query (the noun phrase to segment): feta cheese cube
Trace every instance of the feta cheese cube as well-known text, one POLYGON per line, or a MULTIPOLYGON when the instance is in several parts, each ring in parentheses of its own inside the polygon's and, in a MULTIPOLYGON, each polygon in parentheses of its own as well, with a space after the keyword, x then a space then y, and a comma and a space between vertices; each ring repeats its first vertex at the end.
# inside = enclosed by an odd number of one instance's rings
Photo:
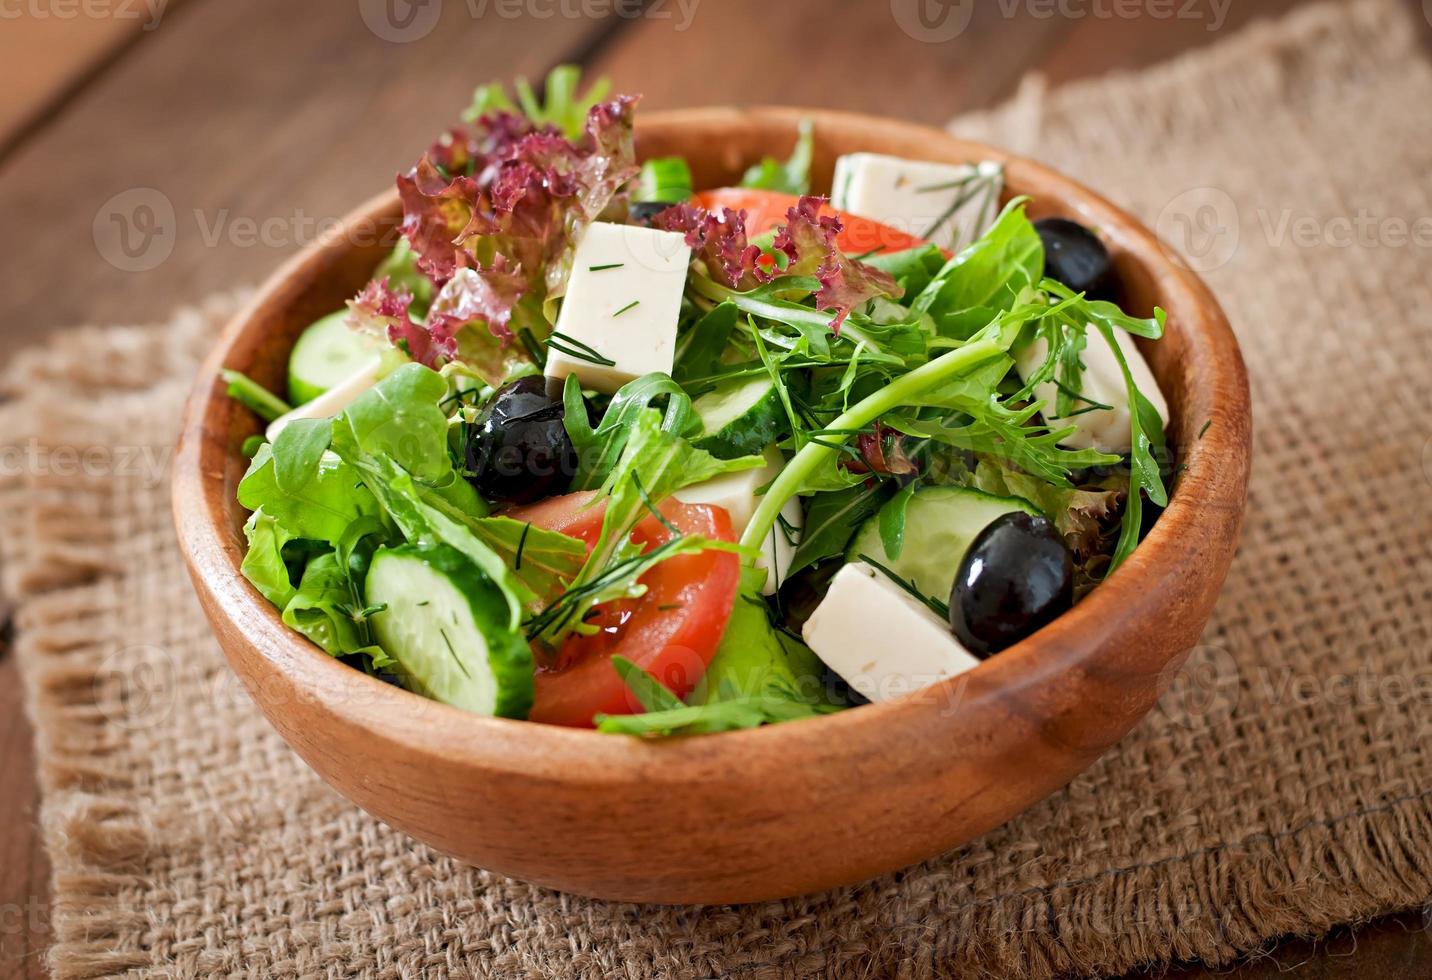
POLYGON ((774 445, 765 450, 766 466, 726 474, 704 482, 688 486, 674 492, 674 496, 685 504, 710 504, 724 508, 729 513, 734 532, 739 536, 749 523, 759 503, 757 492, 775 479, 784 464, 783 457, 774 445))
POLYGON ((1003 165, 990 161, 973 164, 952 164, 910 160, 874 153, 852 153, 837 158, 833 178, 832 203, 837 209, 875 220, 896 229, 928 240, 953 253, 979 237, 993 222, 1000 210, 999 198, 1003 188, 1003 165))
POLYGON ((942 619, 868 563, 856 562, 843 566, 832 579, 829 591, 802 628, 803 638, 820 659, 852 687, 871 701, 886 701, 968 671, 982 662, 958 642, 942 619))
MULTIPOLYGON (((1073 426, 1075 431, 1060 442, 1066 447, 1078 449, 1094 448, 1107 453, 1125 454, 1131 449, 1130 427, 1131 419, 1127 388, 1115 354, 1102 333, 1091 325, 1086 332, 1086 348, 1080 353, 1084 369, 1080 377, 1080 395, 1112 408, 1080 411, 1091 407, 1086 403, 1075 401, 1074 411, 1081 413, 1062 419, 1055 417, 1058 389, 1053 379, 1036 386, 1034 396, 1043 403, 1045 421, 1055 429, 1073 426)), ((1167 404, 1146 362, 1131 339, 1119 336, 1116 331, 1115 336, 1136 384, 1166 423, 1169 417, 1167 404)), ((1036 372, 1048 355, 1048 345, 1042 337, 1037 338, 1015 354, 1016 372, 1025 380, 1036 372)))
MULTIPOLYGON (((691 504, 708 504, 724 508, 730 516, 734 533, 739 537, 744 532, 760 502, 758 492, 774 480, 784 465, 784 459, 775 445, 765 450, 767 464, 763 467, 731 473, 677 490, 673 495, 681 502, 691 504)), ((795 550, 791 537, 798 541, 803 522, 803 512, 798 498, 793 498, 782 507, 781 514, 791 532, 789 537, 778 521, 763 545, 763 556, 756 564, 769 570, 763 593, 770 595, 784 579, 795 550)))
POLYGON ((691 250, 680 233, 598 221, 587 228, 575 251, 571 276, 554 330, 569 339, 568 349, 589 348, 613 364, 607 365, 557 349, 563 342, 549 348, 545 374, 557 384, 574 373, 584 387, 611 394, 627 382, 651 372, 672 373, 678 316, 691 250))

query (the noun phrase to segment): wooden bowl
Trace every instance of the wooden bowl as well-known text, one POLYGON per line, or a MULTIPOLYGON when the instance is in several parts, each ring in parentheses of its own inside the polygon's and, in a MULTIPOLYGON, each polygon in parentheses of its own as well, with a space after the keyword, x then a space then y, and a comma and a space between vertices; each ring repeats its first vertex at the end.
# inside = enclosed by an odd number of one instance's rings
POLYGON ((1032 195, 1034 216, 1060 214, 1099 228, 1112 247, 1131 311, 1147 314, 1155 303, 1170 311, 1166 339, 1143 347, 1172 409, 1171 439, 1183 468, 1166 512, 1130 560, 1069 614, 969 673, 907 697, 818 719, 747 731, 654 741, 475 716, 379 682, 342 664, 283 626, 278 613, 240 576, 244 514, 234 489, 246 466, 239 446, 258 429, 253 415, 226 398, 218 370, 237 368, 268 384, 281 385, 288 349, 303 326, 340 305, 364 283, 389 244, 399 209, 395 193, 384 193, 351 215, 345 226, 285 264, 226 330, 202 368, 186 411, 172 489, 178 533, 199 597, 233 669, 287 742, 339 792, 388 824, 462 861, 552 888, 608 899, 678 903, 748 902, 796 895, 859 881, 928 858, 982 834, 1067 784, 1143 718, 1201 636, 1236 546, 1245 500, 1251 425, 1247 377, 1234 336, 1210 291, 1133 218, 1094 193, 1039 164, 921 126, 828 111, 712 109, 649 114, 637 123, 642 156, 685 155, 699 188, 728 184, 763 153, 787 154, 801 118, 815 121, 814 187, 827 187, 836 155, 861 150, 943 161, 1005 160, 1009 193, 1032 195))

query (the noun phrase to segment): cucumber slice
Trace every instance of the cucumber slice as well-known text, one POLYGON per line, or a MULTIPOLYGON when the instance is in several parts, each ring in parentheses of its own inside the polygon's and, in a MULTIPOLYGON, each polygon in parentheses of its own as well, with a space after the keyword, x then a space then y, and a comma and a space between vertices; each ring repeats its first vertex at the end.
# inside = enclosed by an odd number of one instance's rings
POLYGON ((508 625, 508 604, 499 589, 466 556, 446 545, 424 548, 408 545, 376 552, 366 577, 366 599, 370 604, 387 606, 370 619, 380 648, 398 662, 399 674, 412 691, 481 715, 526 718, 533 698, 533 660, 525 639, 508 625))
POLYGON ((292 349, 289 362, 288 381, 290 401, 295 406, 314 400, 359 370, 374 355, 378 345, 370 338, 348 327, 346 321, 347 310, 341 310, 319 319, 305 329, 292 349))
POLYGON ((776 438, 781 412, 781 404, 774 384, 769 377, 760 376, 722 384, 693 401, 692 408, 703 427, 694 442, 695 446, 723 459, 759 453, 776 438))
POLYGON ((860 527, 847 552, 847 561, 856 561, 864 554, 913 584, 924 595, 947 603, 961 561, 973 540, 985 527, 1004 514, 1015 511, 1039 515, 1038 509, 1022 498, 996 496, 965 487, 938 486, 919 489, 908 498, 902 548, 898 558, 888 557, 880 532, 880 514, 897 502, 889 503, 860 527))

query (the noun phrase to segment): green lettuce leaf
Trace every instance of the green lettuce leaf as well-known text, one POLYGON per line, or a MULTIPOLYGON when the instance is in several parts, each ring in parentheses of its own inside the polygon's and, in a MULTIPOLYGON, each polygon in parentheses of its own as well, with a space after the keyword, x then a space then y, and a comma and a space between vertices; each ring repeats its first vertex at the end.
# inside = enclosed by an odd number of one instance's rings
POLYGON ((333 425, 332 420, 298 420, 283 429, 273 443, 260 446, 236 492, 240 503, 251 511, 263 510, 292 538, 304 538, 336 544, 350 524, 365 514, 377 514, 378 508, 373 495, 359 480, 357 472, 328 447, 333 425))
POLYGON ((1025 199, 1017 198, 1009 203, 991 228, 981 237, 950 259, 911 303, 911 310, 931 316, 940 335, 962 339, 968 338, 1003 311, 1010 309, 1024 292, 1040 283, 1043 275, 1044 253, 1041 239, 1024 212, 1025 199))
POLYGON ((241 573, 270 602, 282 610, 296 592, 282 549, 291 539, 274 518, 260 510, 253 511, 244 527, 248 548, 241 565, 241 573))

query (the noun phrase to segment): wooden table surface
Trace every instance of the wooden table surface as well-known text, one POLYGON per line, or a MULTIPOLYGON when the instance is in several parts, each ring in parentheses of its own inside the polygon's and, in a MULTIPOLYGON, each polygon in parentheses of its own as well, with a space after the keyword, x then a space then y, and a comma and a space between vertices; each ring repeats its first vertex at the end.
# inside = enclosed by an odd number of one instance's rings
MULTIPOLYGON (((465 104, 474 83, 521 73, 538 78, 555 63, 576 62, 612 77, 618 90, 644 92, 644 109, 720 103, 780 103, 847 108, 935 123, 1010 96, 1026 71, 1043 71, 1053 83, 1149 64, 1219 39, 1257 17, 1276 16, 1300 0, 1233 0, 1219 20, 1220 4, 1194 4, 1189 18, 1108 16, 1119 5, 1063 5, 1086 16, 1046 15, 1055 5, 896 0, 629 0, 127 0, 109 3, 36 0, 7 6, 0 28, 0 222, 11 244, 0 269, 0 350, 35 341, 62 324, 144 322, 211 291, 256 282, 314 236, 317 226, 385 185, 465 104), (135 200, 154 207, 160 233, 126 254, 112 233, 135 215, 135 200), (962 29, 947 39, 952 22, 914 20, 917 2, 950 13, 962 29)), ((22 715, 17 669, 0 640, 0 976, 43 977, 50 873, 35 827, 38 796, 31 730, 22 715)), ((1407 913, 1315 942, 1289 940, 1230 972, 1186 966, 1173 977, 1308 978, 1432 976, 1432 943, 1419 915, 1407 913)))

